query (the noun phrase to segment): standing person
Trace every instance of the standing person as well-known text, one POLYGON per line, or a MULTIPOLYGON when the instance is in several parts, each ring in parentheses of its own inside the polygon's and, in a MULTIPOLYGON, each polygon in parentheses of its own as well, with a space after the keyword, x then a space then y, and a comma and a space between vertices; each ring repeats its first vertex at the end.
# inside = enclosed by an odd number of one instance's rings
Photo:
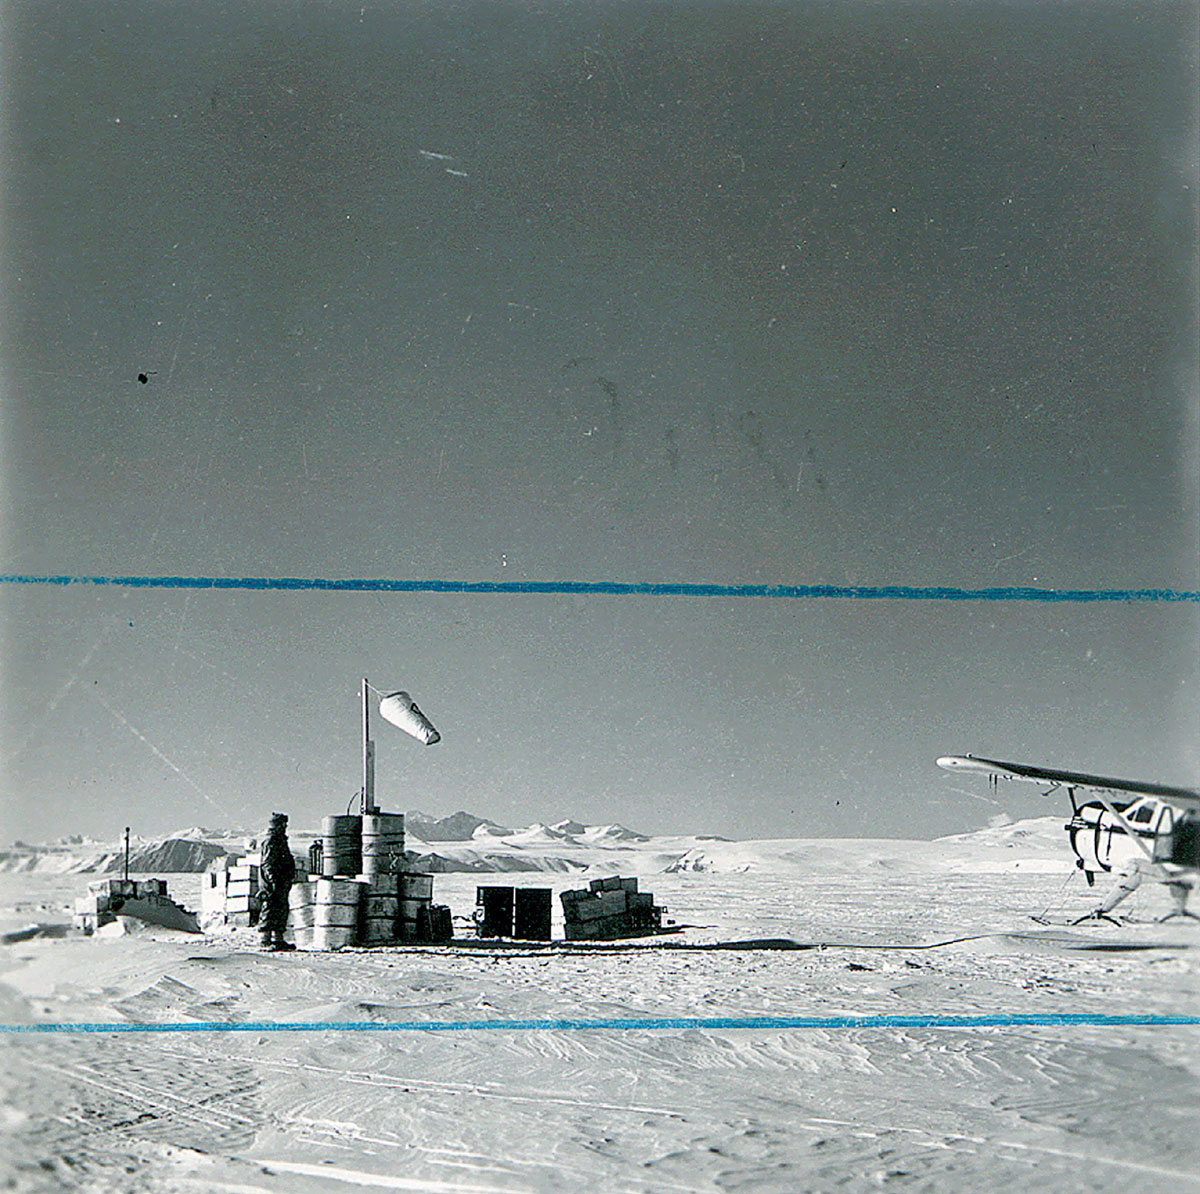
POLYGON ((295 877, 295 863, 286 835, 287 815, 276 813, 271 818, 269 828, 261 850, 259 927, 264 948, 274 951, 294 949, 283 940, 288 918, 288 896, 295 877))

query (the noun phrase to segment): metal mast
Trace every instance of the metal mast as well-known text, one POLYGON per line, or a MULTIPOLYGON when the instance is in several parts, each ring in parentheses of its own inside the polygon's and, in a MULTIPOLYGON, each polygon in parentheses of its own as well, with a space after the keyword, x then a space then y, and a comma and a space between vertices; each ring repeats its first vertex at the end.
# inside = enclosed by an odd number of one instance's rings
POLYGON ((362 754, 363 782, 361 812, 365 815, 377 812, 374 790, 374 744, 370 737, 369 700, 369 686, 366 676, 362 681, 362 754))

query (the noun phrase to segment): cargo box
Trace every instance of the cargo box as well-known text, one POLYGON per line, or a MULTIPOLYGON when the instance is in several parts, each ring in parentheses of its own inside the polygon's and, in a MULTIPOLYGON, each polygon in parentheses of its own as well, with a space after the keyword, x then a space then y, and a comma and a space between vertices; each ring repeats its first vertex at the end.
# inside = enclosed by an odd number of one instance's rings
POLYGON ((503 938, 512 937, 514 930, 514 909, 515 895, 514 888, 510 886, 481 886, 476 889, 476 905, 475 920, 478 927, 478 936, 488 938, 503 938))
POLYGON ((628 937, 634 935, 635 930, 632 922, 628 914, 605 918, 597 923, 604 939, 614 939, 628 937))
POLYGON ((600 892, 588 899, 576 902, 572 907, 572 916, 563 918, 567 920, 589 922, 616 915, 625 915, 627 893, 619 890, 600 892))
POLYGON ((137 884, 134 880, 114 879, 103 879, 105 880, 94 881, 88 884, 89 893, 102 894, 112 896, 134 898, 137 893, 137 884))
POLYGON ((513 934, 517 939, 550 941, 552 934, 552 890, 548 888, 520 887, 515 890, 513 934))
POLYGON ((612 940, 632 935, 632 927, 627 916, 618 916, 600 918, 592 921, 568 923, 565 927, 567 940, 612 940))
POLYGON ((604 915, 624 914, 627 908, 629 893, 621 888, 603 890, 598 894, 597 898, 604 915))
POLYGON ((638 881, 636 877, 629 877, 619 879, 621 888, 630 893, 636 893, 638 889, 638 881))
POLYGON ((599 919, 604 914, 598 900, 594 898, 574 902, 568 909, 564 909, 564 923, 582 923, 589 922, 599 919))

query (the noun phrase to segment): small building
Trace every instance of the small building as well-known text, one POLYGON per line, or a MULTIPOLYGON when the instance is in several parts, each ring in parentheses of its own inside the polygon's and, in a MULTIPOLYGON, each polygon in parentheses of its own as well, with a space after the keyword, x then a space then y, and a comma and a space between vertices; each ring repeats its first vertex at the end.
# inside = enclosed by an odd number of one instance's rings
POLYGON ((118 917, 128 917, 161 927, 196 933, 200 931, 196 916, 176 903, 168 894, 166 881, 158 879, 135 880, 114 878, 89 882, 87 895, 76 900, 73 921, 74 927, 87 935, 93 934, 97 929, 116 921, 118 917))

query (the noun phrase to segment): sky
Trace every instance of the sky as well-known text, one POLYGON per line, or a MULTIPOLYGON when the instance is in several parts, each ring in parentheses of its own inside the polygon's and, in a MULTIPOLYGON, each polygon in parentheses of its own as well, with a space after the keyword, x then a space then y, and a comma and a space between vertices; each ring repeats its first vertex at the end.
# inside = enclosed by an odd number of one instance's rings
POLYGON ((1181 784, 1200 779, 1200 613, 1195 602, 1023 603, 623 595, 261 592, 29 584, 37 576, 279 577, 1198 590, 1200 557, 1197 287, 1197 3, 339 3, 157 4, 28 2, 0 9, 0 507, 1 839, 257 824, 277 808, 305 827, 349 805, 359 784, 359 681, 411 691, 443 736, 426 749, 384 726, 377 736, 379 806, 444 814, 462 807, 510 826, 569 817, 654 832, 766 836, 933 836, 1061 809, 1034 790, 973 788, 933 765, 938 754, 965 752, 1181 784))

